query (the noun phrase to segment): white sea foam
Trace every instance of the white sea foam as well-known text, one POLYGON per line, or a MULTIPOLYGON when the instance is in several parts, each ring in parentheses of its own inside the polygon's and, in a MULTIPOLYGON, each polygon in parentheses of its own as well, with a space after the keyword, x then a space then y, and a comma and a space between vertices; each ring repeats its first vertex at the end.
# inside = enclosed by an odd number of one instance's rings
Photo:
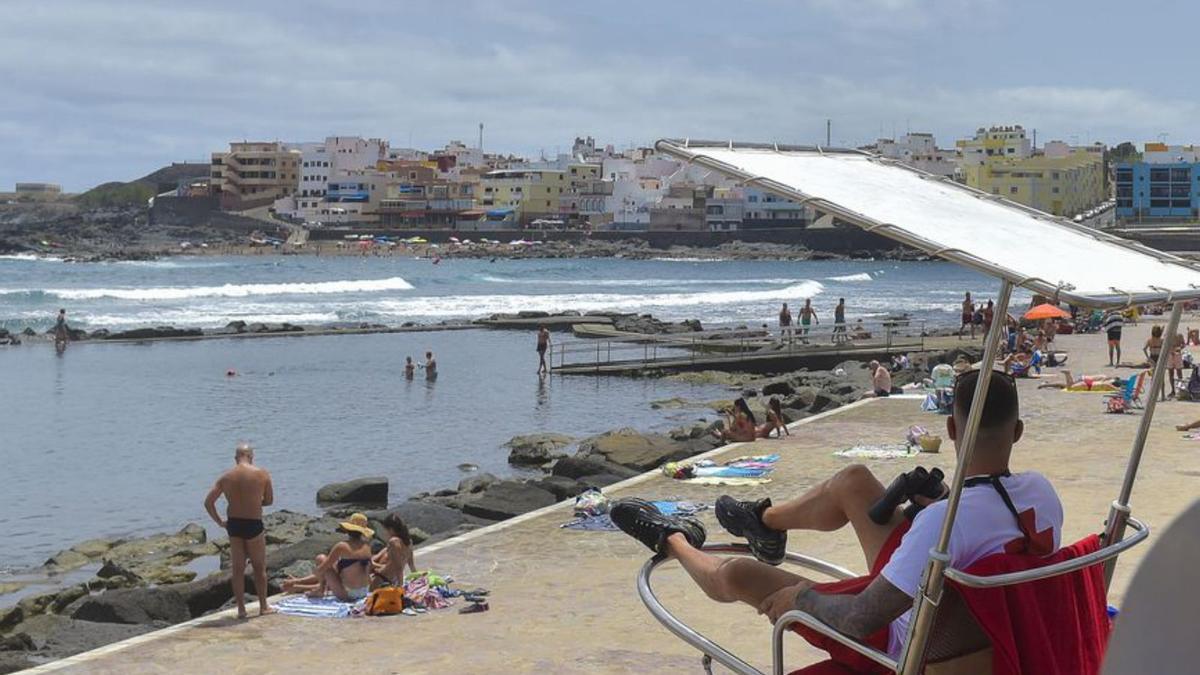
POLYGON ((872 281, 872 277, 869 273, 860 273, 847 275, 826 277, 826 280, 832 281, 851 282, 872 281))
POLYGON ((764 302, 795 301, 820 294, 824 288, 818 281, 806 280, 783 288, 768 289, 687 293, 615 294, 596 293, 531 295, 526 294, 504 295, 463 295, 436 297, 425 296, 400 299, 385 299, 369 303, 370 308, 382 314, 398 318, 411 317, 471 317, 495 313, 510 313, 524 310, 553 312, 570 310, 585 311, 654 311, 665 316, 691 314, 699 307, 727 305, 758 305, 764 302), (664 313, 664 309, 677 311, 664 313))
MULTIPOLYGON (((301 294, 305 295, 410 290, 414 287, 399 276, 375 280, 347 280, 322 282, 255 284, 227 284, 220 286, 128 288, 70 289, 46 289, 46 293, 68 300, 83 300, 107 298, 129 300, 177 300, 208 297, 239 297, 301 294)), ((3 292, 12 293, 27 292, 24 290, 11 290, 3 292)))
POLYGON ((526 284, 548 286, 596 286, 600 287, 641 286, 670 286, 773 285, 792 285, 809 281, 802 278, 759 278, 737 279, 678 279, 656 278, 632 279, 544 279, 499 277, 490 275, 483 275, 478 278, 488 283, 511 284, 526 284))
POLYGON ((51 263, 63 262, 62 258, 50 256, 40 256, 36 254, 28 253, 19 253, 15 254, 6 254, 0 255, 0 260, 30 261, 37 262, 53 262, 51 263))

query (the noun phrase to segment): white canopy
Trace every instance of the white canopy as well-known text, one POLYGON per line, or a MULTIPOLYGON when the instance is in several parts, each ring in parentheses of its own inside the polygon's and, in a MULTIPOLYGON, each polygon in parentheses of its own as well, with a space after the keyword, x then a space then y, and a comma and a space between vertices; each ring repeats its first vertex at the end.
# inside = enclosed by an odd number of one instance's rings
POLYGON ((656 145, 659 150, 753 184, 791 199, 808 202, 814 207, 870 231, 1038 292, 1081 304, 1096 306, 1121 306, 1137 302, 1200 298, 1200 267, 1188 261, 1074 223, 863 152, 777 146, 663 140, 656 145))

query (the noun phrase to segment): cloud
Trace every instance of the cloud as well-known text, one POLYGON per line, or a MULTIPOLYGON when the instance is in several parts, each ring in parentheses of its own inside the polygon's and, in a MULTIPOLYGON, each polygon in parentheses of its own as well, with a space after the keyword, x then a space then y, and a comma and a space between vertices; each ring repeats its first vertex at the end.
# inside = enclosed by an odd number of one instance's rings
POLYGON ((385 137, 397 145, 439 146, 450 139, 473 140, 482 121, 488 149, 534 155, 566 148, 575 135, 589 134, 619 146, 673 136, 812 142, 823 139, 825 118, 834 119, 834 140, 860 144, 895 126, 935 132, 944 145, 984 124, 1016 122, 1039 129, 1039 138, 1080 136, 1139 140, 1164 130, 1180 140, 1197 131, 1197 104, 1179 96, 1177 82, 1156 83, 1146 70, 1124 83, 1113 76, 1131 56, 1097 52, 1094 35, 1067 32, 1052 41, 1022 40, 1022 6, 998 10, 991 0, 888 0, 727 3, 703 0, 688 4, 615 2, 600 7, 554 2, 366 3, 266 0, 217 9, 203 4, 23 0, 6 4, 6 20, 0 27, 0 189, 18 180, 52 180, 77 191, 108 180, 134 178, 171 161, 202 160, 234 139, 316 140, 335 133, 385 137), (1089 69, 1072 69, 1071 58, 1088 63, 1089 69))

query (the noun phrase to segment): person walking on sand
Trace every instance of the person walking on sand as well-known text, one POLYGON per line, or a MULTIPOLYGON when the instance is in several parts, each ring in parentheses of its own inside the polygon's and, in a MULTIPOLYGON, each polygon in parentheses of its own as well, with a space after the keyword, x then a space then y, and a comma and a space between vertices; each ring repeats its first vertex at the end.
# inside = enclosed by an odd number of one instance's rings
POLYGON ((437 362, 433 355, 432 351, 427 351, 425 355, 426 359, 424 366, 427 381, 431 381, 436 380, 438 375, 437 368, 437 362))
POLYGON ((960 340, 965 329, 970 328, 970 338, 975 339, 975 328, 974 319, 975 309, 970 292, 966 292, 965 297, 961 305, 961 323, 958 335, 960 340))
POLYGON ((780 330, 781 341, 787 343, 791 343, 793 338, 792 315, 786 302, 782 304, 778 319, 780 330))
POLYGON ((205 509, 213 520, 228 533, 230 549, 231 583, 240 620, 247 618, 244 596, 246 563, 248 558, 253 568, 255 589, 259 599, 259 616, 275 612, 267 603, 268 593, 264 528, 262 519, 264 506, 273 504, 273 488, 270 473, 254 464, 254 450, 250 443, 238 443, 235 452, 235 466, 221 475, 209 492, 204 502, 205 509), (227 503, 227 518, 222 520, 216 508, 216 502, 223 495, 227 503))
POLYGON ((406 356, 406 360, 404 368, 404 375, 407 380, 413 380, 414 378, 416 366, 411 356, 406 356))
POLYGON ((548 368, 546 360, 546 353, 549 348, 551 341, 550 332, 544 324, 539 326, 536 347, 539 358, 538 374, 548 373, 548 368))
POLYGON ((1109 367, 1114 367, 1120 363, 1121 357, 1121 341, 1124 319, 1121 311, 1113 309, 1107 311, 1102 320, 1102 325, 1105 331, 1108 346, 1109 362, 1109 367))
MULTIPOLYGON (((806 299, 803 307, 801 311, 800 321, 801 325, 801 336, 807 336, 810 329, 810 325, 814 324, 819 325, 820 322, 817 314, 811 304, 811 299, 806 299)), ((806 337, 803 341, 807 343, 806 337)))
POLYGON ((834 310, 834 324, 831 341, 835 343, 845 343, 848 339, 846 328, 845 311, 845 302, 844 298, 839 298, 839 301, 834 310))

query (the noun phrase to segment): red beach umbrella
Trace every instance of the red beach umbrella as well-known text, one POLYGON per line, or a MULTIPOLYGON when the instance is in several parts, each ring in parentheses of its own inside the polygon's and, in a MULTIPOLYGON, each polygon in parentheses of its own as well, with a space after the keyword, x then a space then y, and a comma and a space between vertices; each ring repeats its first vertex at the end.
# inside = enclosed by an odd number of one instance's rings
POLYGON ((1028 320, 1061 319, 1070 318, 1070 313, 1053 304, 1045 303, 1036 306, 1032 308, 1024 314, 1024 318, 1028 320))

